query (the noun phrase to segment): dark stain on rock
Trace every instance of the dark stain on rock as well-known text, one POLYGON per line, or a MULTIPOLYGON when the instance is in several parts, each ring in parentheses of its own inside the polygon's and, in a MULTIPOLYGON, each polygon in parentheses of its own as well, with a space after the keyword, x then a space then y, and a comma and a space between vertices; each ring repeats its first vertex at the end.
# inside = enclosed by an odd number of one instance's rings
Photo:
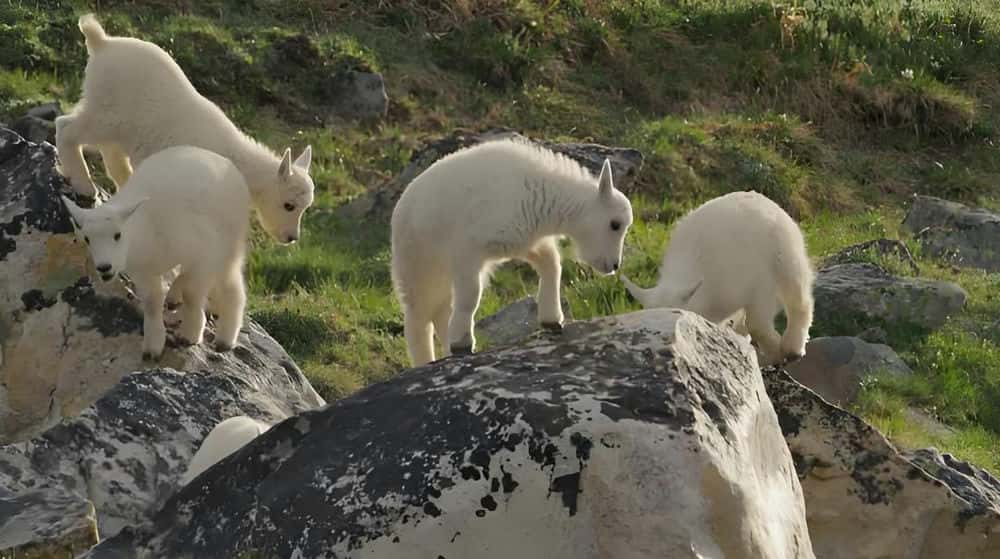
POLYGON ((576 456, 580 462, 582 467, 583 463, 589 460, 593 444, 591 440, 579 432, 576 432, 571 435, 570 440, 571 444, 576 448, 576 456))
POLYGON ((515 481, 512 476, 509 472, 503 472, 502 479, 503 492, 506 494, 512 493, 518 486, 519 482, 515 481))
POLYGON ((432 517, 437 517, 441 515, 441 510, 433 503, 428 501, 424 504, 423 509, 424 513, 432 517))
POLYGON ((143 319, 141 312, 124 299, 99 295, 93 289, 89 278, 83 277, 74 285, 65 289, 61 293, 61 299, 72 307, 74 312, 88 319, 91 328, 96 330, 102 335, 108 337, 141 332, 143 319))
POLYGON ((569 512, 569 516, 573 516, 577 513, 578 497, 580 490, 580 472, 568 474, 553 479, 550 488, 550 494, 554 492, 561 495, 562 502, 569 512))
POLYGON ((489 511, 495 511, 497 507, 497 503, 491 495, 486 495, 481 499, 480 503, 483 508, 489 511))
POLYGON ((31 312, 38 311, 50 307, 56 303, 56 299, 52 298, 46 297, 42 291, 38 289, 32 289, 21 294, 21 299, 26 311, 31 312))
POLYGON ((460 474, 464 480, 479 480, 481 476, 480 475, 479 471, 476 467, 467 465, 460 468, 460 474))
POLYGON ((498 478, 494 477, 491 480, 491 486, 490 491, 492 492, 496 492, 500 490, 500 481, 498 478))

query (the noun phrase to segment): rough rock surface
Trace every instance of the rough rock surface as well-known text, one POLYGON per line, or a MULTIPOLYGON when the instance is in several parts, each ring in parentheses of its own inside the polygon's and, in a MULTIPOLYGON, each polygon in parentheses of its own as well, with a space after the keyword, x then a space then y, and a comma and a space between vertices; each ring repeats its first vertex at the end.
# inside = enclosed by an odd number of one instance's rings
POLYGON ((13 492, 8 487, 0 487, 0 557, 15 557, 19 559, 37 559, 59 557, 74 557, 86 551, 99 541, 94 508, 91 503, 68 491, 48 490, 13 492))
POLYGON ((331 113, 341 118, 356 120, 380 119, 385 117, 388 109, 389 101, 382 74, 378 73, 355 71, 336 73, 327 82, 325 88, 326 97, 329 101, 331 113))
POLYGON ((569 324, 561 335, 539 335, 522 346, 449 359, 409 371, 329 406, 285 420, 203 474, 169 500, 151 522, 101 542, 86 557, 234 557, 247 550, 264 557, 475 557, 481 559, 519 557, 581 558, 812 557, 798 480, 748 343, 690 313, 662 309, 569 324))
POLYGON ((54 120, 62 114, 59 102, 51 102, 33 108, 20 118, 13 122, 12 129, 22 136, 30 141, 38 143, 45 141, 53 144, 55 140, 55 127, 54 120))
MULTIPOLYGON (((431 142, 413 156, 405 169, 399 175, 374 190, 344 206, 343 212, 352 217, 365 217, 387 222, 398 199, 408 184, 435 161, 455 151, 487 141, 512 138, 525 139, 521 134, 509 129, 492 129, 480 133, 457 131, 450 136, 431 142)), ((606 157, 611 160, 614 182, 619 189, 627 189, 635 179, 643 164, 643 154, 635 149, 609 147, 593 144, 559 143, 540 141, 538 143, 552 150, 572 157, 597 176, 606 157)))
MULTIPOLYGON (((534 297, 528 296, 505 307, 496 313, 478 321, 475 327, 476 337, 480 340, 482 348, 488 348, 509 345, 526 338, 540 329, 537 317, 537 303, 534 297)), ((563 298, 562 305, 565 321, 573 320, 567 301, 563 298)))
POLYGON ((967 296, 961 287, 949 282, 897 277, 878 266, 868 263, 848 263, 830 266, 819 271, 814 288, 816 322, 837 324, 839 333, 853 335, 869 326, 889 323, 894 325, 907 324, 926 329, 937 329, 950 317, 960 312, 964 306, 967 296))
POLYGON ((907 458, 935 477, 943 481, 956 493, 969 503, 974 511, 982 514, 989 511, 1000 512, 1000 481, 990 473, 966 461, 958 460, 949 453, 940 453, 935 447, 905 452, 907 458))
MULTIPOLYGON (((0 443, 25 440, 65 417, 72 417, 91 404, 126 374, 145 368, 140 351, 142 318, 135 302, 128 299, 120 282, 94 285, 88 278, 89 263, 85 246, 76 242, 68 216, 58 196, 61 189, 69 189, 54 167, 55 154, 52 145, 29 143, 9 131, 0 131, 0 266, 5 270, 0 285, 0 443)), ((281 416, 316 405, 321 401, 285 352, 260 327, 248 320, 239 339, 240 347, 230 353, 218 354, 205 345, 182 349, 168 349, 160 364, 184 371, 211 370, 240 377, 258 388, 267 388, 259 397, 275 402, 274 414, 281 416)))
POLYGON ((913 372, 889 346, 881 344, 872 344, 855 337, 841 336, 843 337, 821 337, 810 340, 807 345, 805 357, 786 366, 786 370, 793 378, 816 392, 829 402, 841 405, 853 402, 859 391, 862 380, 869 375, 880 373, 899 375, 909 375, 913 372))
POLYGON ((979 268, 995 272, 1000 270, 1000 215, 984 209, 969 207, 958 203, 927 196, 916 196, 902 226, 916 235, 925 250, 930 254, 944 258, 958 266, 979 268))
POLYGON ((929 559, 943 558, 983 559, 1000 557, 1000 508, 995 498, 984 501, 956 490, 924 469, 921 461, 912 462, 902 455, 876 430, 857 417, 824 401, 780 370, 765 369, 764 380, 800 477, 805 497, 810 536, 817 557, 824 559, 929 559))

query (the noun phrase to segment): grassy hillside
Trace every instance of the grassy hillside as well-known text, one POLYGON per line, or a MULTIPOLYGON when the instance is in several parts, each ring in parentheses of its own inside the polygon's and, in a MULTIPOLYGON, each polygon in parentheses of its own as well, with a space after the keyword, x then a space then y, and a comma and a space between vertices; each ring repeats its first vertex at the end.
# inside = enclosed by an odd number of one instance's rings
MULTIPOLYGON (((639 220, 628 238, 625 271, 642 283, 651 283, 672 220, 705 199, 733 190, 756 189, 768 195, 801 220, 816 261, 852 243, 884 236, 895 238, 909 194, 923 193, 1000 209, 1000 160, 995 142, 1000 94, 1000 2, 953 0, 874 1, 822 0, 776 3, 745 0, 445 0, 331 1, 140 0, 126 1, 10 0, 0 3, 0 121, 8 121, 34 103, 58 98, 67 110, 77 100, 86 53, 75 23, 79 13, 95 10, 110 32, 150 39, 170 51, 198 87, 252 134, 274 147, 313 145, 318 202, 307 214, 305 236, 295 248, 276 247, 257 232, 250 264, 251 312, 287 347, 326 398, 336 398, 397 371, 405 364, 401 314, 391 294, 386 225, 343 220, 332 209, 399 172, 422 142, 458 128, 509 126, 531 136, 639 147, 647 156, 646 165, 630 194, 639 220), (348 68, 383 72, 391 100, 388 118, 379 123, 323 122, 312 108, 322 103, 328 77, 348 68)), ((930 336, 890 330, 890 342, 919 374, 909 382, 874 381, 866 385, 859 410, 903 445, 934 444, 1000 470, 1000 276, 951 269, 921 257, 910 240, 926 276, 959 282, 971 294, 966 314, 930 336), (931 430, 907 419, 912 406, 955 427, 954 433, 931 430)), ((617 282, 567 262, 563 283, 576 318, 636 309, 617 282)), ((528 268, 504 268, 485 297, 480 317, 534 290, 535 278, 528 268)), ((841 333, 834 322, 818 317, 813 336, 841 333)))

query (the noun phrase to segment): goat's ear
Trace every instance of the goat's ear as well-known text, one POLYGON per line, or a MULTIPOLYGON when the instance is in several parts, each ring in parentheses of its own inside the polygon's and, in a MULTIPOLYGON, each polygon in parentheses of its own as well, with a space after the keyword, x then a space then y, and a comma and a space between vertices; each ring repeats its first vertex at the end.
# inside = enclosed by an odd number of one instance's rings
POLYGON ((70 219, 73 225, 74 229, 80 229, 80 225, 82 221, 84 210, 78 207, 74 202, 64 195, 60 195, 61 200, 68 211, 70 215, 70 219))
POLYGON ((602 199, 610 199, 614 188, 611 165, 609 159, 605 159, 602 168, 598 181, 599 194, 602 199))
POLYGON ((298 157, 295 161, 294 165, 303 171, 308 173, 310 168, 312 152, 311 145, 308 145, 298 157))
POLYGON ((278 170, 278 176, 283 179, 288 177, 292 175, 291 164, 291 152, 290 148, 286 148, 283 154, 278 170))
POLYGON ((117 211, 117 215, 121 222, 128 220, 136 210, 146 202, 147 202, 149 198, 143 198, 139 200, 134 202, 129 205, 122 208, 117 211))

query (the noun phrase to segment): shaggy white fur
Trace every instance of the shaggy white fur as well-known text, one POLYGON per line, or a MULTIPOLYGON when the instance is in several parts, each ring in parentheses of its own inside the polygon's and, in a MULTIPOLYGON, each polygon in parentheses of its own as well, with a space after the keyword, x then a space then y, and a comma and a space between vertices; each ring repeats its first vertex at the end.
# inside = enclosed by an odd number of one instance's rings
POLYGON ((213 308, 219 315, 214 343, 221 352, 233 348, 242 324, 246 298, 242 271, 249 221, 250 196, 243 176, 229 160, 213 152, 190 146, 178 146, 158 152, 139 165, 125 187, 103 205, 93 209, 82 209, 67 198, 62 198, 72 217, 77 236, 87 244, 93 262, 103 281, 111 281, 121 272, 127 273, 134 283, 144 311, 143 358, 156 359, 162 354, 166 337, 163 312, 165 297, 164 277, 180 266, 181 272, 172 285, 184 296, 179 333, 182 343, 201 343, 205 321, 204 309, 210 291, 213 298, 213 308))
POLYGON ((219 423, 213 428, 204 440, 192 459, 187 470, 180 480, 181 486, 186 485, 203 472, 231 454, 235 452, 260 435, 270 429, 271 425, 247 416, 234 416, 219 423))
POLYGON ((716 324, 732 319, 737 332, 749 334, 760 350, 762 365, 803 357, 813 314, 812 288, 814 277, 801 231, 792 218, 770 199, 756 192, 735 192, 708 201, 679 220, 674 228, 663 258, 658 285, 650 289, 641 289, 622 274, 621 280, 635 299, 646 308, 671 307, 694 311, 716 324), (774 328, 774 319, 783 305, 788 324, 782 337, 774 328))
POLYGON ((262 225, 279 243, 290 243, 299 239, 301 215, 313 202, 314 186, 309 174, 312 147, 307 147, 293 163, 288 148, 280 158, 267 148, 242 133, 213 102, 199 94, 173 59, 158 46, 139 39, 108 36, 91 13, 80 18, 79 26, 85 38, 89 56, 84 77, 81 99, 71 113, 56 119, 56 143, 62 171, 79 195, 96 197, 96 189, 82 154, 84 144, 99 147, 108 174, 120 189, 132 173, 132 167, 164 148, 181 145, 198 146, 228 157, 244 175, 262 225))
POLYGON ((538 317, 543 326, 559 328, 564 320, 560 302, 561 261, 557 241, 563 234, 573 240, 580 258, 601 273, 613 273, 620 266, 622 243, 633 219, 630 201, 613 185, 610 163, 605 161, 599 180, 570 158, 522 141, 503 140, 484 143, 449 155, 434 163, 409 184, 395 207, 392 218, 392 270, 394 285, 405 314, 404 329, 412 364, 419 365, 435 360, 433 333, 437 335, 444 355, 474 351, 473 322, 483 288, 493 267, 511 258, 528 262, 539 274, 538 317))

